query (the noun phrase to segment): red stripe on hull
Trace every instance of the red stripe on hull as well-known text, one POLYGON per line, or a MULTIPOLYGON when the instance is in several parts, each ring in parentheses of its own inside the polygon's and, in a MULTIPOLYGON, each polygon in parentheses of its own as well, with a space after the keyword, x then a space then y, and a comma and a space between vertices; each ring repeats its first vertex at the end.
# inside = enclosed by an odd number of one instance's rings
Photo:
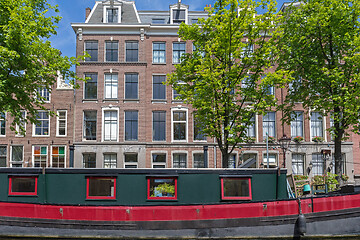
MULTIPOLYGON (((114 206, 63 206, 0 202, 0 216, 6 217, 45 219, 79 220, 90 221, 173 221, 196 220, 230 219, 243 218, 266 217, 292 215, 297 215, 299 212, 298 202, 296 200, 282 201, 233 204, 203 205, 169 206, 140 206, 136 207, 114 206)), ((320 212, 356 208, 360 207, 360 194, 356 195, 352 195, 317 198, 313 198, 313 204, 314 212, 320 212)), ((302 213, 312 213, 311 199, 302 199, 302 213)))

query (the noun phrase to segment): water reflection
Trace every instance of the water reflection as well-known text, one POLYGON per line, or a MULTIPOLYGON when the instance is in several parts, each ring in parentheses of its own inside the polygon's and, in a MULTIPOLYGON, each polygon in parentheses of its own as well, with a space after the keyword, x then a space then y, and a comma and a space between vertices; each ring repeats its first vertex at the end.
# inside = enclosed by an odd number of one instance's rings
MULTIPOLYGON (((215 240, 269 240, 273 240, 277 239, 282 240, 298 240, 296 239, 303 240, 360 240, 360 236, 354 236, 330 237, 326 236, 328 237, 312 237, 290 238, 236 238, 232 239, 228 238, 218 238, 215 240)), ((55 238, 57 237, 49 238, 34 238, 22 237, 4 238, 0 237, 0 240, 94 240, 94 238, 55 238)), ((166 240, 166 238, 151 238, 147 239, 143 238, 114 238, 116 239, 108 238, 96 238, 96 240, 121 240, 119 239, 134 240, 140 239, 143 240, 153 240, 157 239, 166 240)), ((196 239, 194 238, 180 238, 182 239, 171 238, 171 240, 179 240, 192 239, 196 239)), ((203 239, 207 239, 205 238, 200 238, 203 239)), ((214 240, 214 238, 210 238, 212 239, 214 240)))

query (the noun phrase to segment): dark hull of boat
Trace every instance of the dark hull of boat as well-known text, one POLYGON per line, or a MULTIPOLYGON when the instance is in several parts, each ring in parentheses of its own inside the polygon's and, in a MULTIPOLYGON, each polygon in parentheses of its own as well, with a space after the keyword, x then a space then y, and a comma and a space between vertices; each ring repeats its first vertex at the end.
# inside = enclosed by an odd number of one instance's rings
MULTIPOLYGON (((19 236, 33 237, 94 238, 100 237, 115 238, 173 238, 177 239, 198 238, 289 238, 301 235, 298 222, 299 206, 297 200, 284 200, 280 201, 257 202, 230 204, 165 206, 86 206, 46 205, 15 203, 0 203, 0 236, 12 237, 19 236)), ((306 236, 360 236, 360 194, 342 195, 301 199, 301 207, 306 219, 306 236)))

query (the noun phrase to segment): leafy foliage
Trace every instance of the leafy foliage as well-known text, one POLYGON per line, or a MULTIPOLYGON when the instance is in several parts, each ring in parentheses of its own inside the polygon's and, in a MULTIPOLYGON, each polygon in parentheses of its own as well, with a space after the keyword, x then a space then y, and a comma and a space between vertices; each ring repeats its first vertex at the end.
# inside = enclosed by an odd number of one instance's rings
POLYGON ((21 122, 22 118, 21 110, 26 110, 28 119, 33 123, 36 119, 36 115, 37 109, 44 109, 43 105, 44 101, 37 93, 37 89, 48 88, 51 92, 51 87, 56 81, 59 72, 65 79, 77 79, 74 72, 69 70, 71 66, 77 62, 75 58, 62 57, 60 51, 52 47, 48 40, 51 36, 56 34, 56 25, 62 19, 58 16, 50 16, 49 10, 59 13, 57 7, 49 5, 46 0, 2 0, 0 3, 0 112, 9 112, 14 118, 13 124, 21 122))
POLYGON ((335 145, 335 167, 337 175, 341 173, 341 142, 346 136, 346 131, 355 125, 355 130, 359 129, 360 98, 360 26, 359 22, 360 16, 360 2, 348 0, 341 1, 335 0, 305 0, 289 6, 284 12, 279 24, 279 28, 277 32, 278 60, 278 70, 287 77, 287 83, 290 89, 282 108, 286 113, 286 121, 291 121, 291 112, 300 101, 306 109, 310 109, 320 112, 326 116, 331 115, 334 124, 329 130, 334 137, 335 145))
POLYGON ((182 100, 186 103, 191 104, 196 111, 195 117, 206 135, 215 138, 222 153, 223 167, 228 167, 228 156, 239 143, 251 141, 251 137, 247 135, 247 129, 252 125, 255 114, 263 114, 265 110, 274 105, 276 101, 275 97, 269 93, 269 89, 273 84, 273 75, 267 72, 272 66, 272 56, 274 45, 274 39, 270 38, 273 32, 275 16, 274 14, 276 5, 273 0, 263 0, 259 1, 247 0, 218 0, 212 8, 208 8, 209 15, 208 19, 200 19, 198 24, 189 25, 181 24, 179 31, 179 35, 182 40, 192 41, 195 49, 191 54, 187 54, 182 58, 182 62, 176 66, 175 72, 169 76, 167 84, 171 85, 180 95, 182 100), (261 15, 256 15, 256 8, 264 8, 265 13, 261 15))

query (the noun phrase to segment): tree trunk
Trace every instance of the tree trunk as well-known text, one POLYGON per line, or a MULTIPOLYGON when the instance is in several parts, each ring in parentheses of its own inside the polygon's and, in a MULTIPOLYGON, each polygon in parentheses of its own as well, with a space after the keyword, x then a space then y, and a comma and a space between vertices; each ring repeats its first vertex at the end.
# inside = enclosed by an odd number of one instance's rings
POLYGON ((221 150, 222 154, 222 168, 228 168, 229 160, 229 154, 227 150, 228 149, 223 149, 221 150))
POLYGON ((341 179, 342 171, 342 165, 343 167, 342 160, 342 142, 341 140, 343 135, 343 131, 341 130, 336 130, 337 134, 336 134, 334 142, 335 146, 334 159, 335 157, 335 174, 337 174, 338 175, 336 179, 337 179, 340 185, 342 185, 342 177, 341 179))

